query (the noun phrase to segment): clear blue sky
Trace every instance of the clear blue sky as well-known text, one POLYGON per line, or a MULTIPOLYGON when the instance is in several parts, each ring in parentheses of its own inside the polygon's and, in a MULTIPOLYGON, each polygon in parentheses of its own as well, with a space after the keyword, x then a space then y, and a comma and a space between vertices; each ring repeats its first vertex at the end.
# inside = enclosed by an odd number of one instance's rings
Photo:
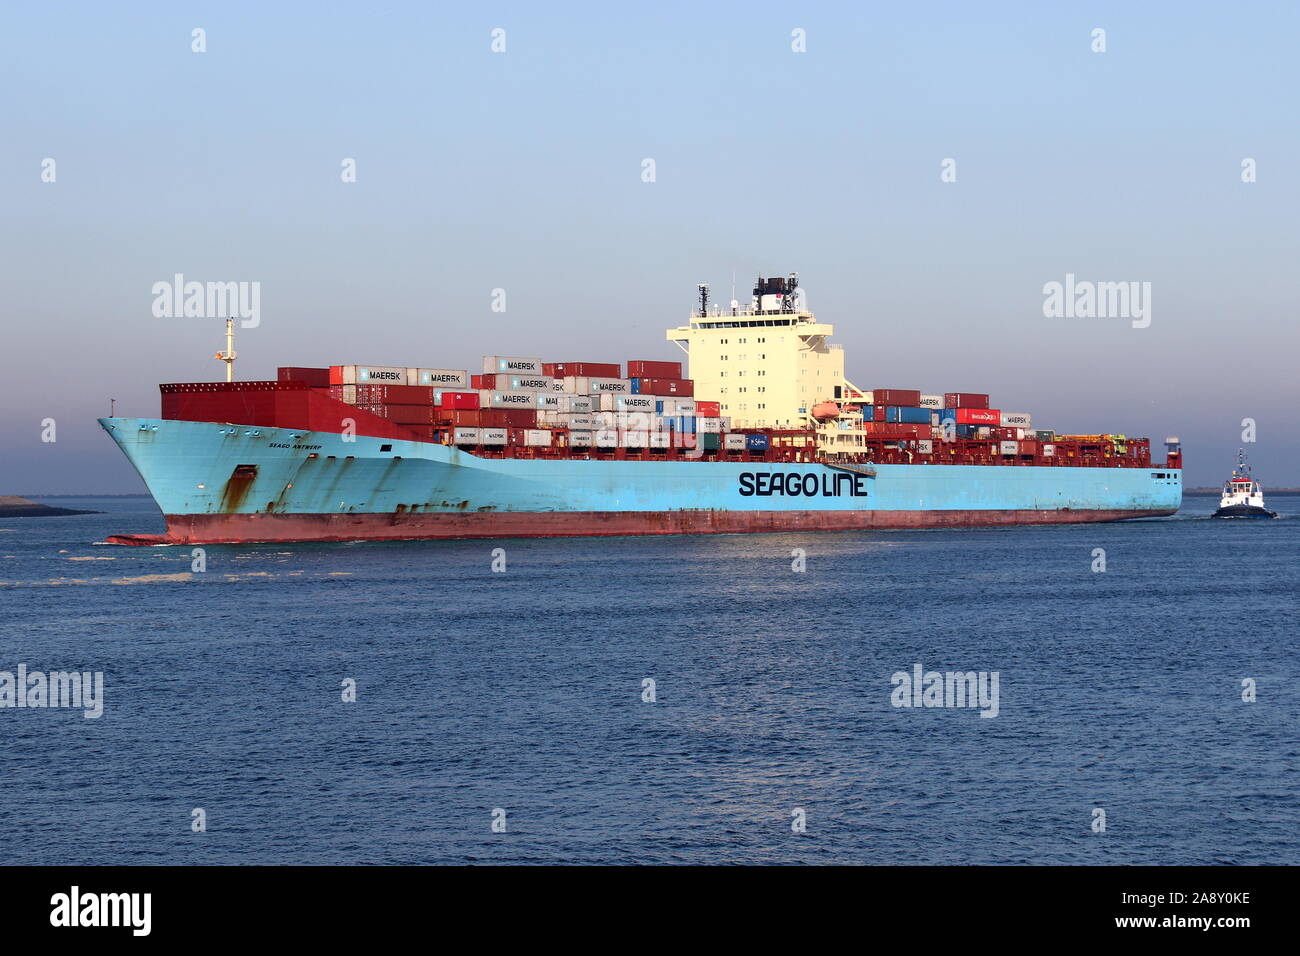
POLYGON ((240 378, 272 377, 276 365, 350 363, 475 367, 486 352, 588 360, 675 357, 662 330, 683 320, 701 280, 726 299, 733 269, 742 294, 755 273, 800 272, 819 318, 834 323, 856 384, 991 392, 1000 408, 1031 412, 1045 428, 1183 437, 1190 483, 1216 483, 1227 475, 1246 416, 1259 423, 1252 458, 1265 485, 1300 485, 1300 442, 1296 441, 1300 179, 1300 15, 1293 3, 560 4, 223 4, 10 4, 1 34, 0 307, 4 313, 1 493, 134 492, 143 486, 94 421, 115 397, 121 414, 157 415, 157 382, 219 379, 220 319, 155 319, 150 286, 179 272, 198 280, 261 282, 262 325, 238 336, 240 378), (1152 282, 1152 324, 1042 317, 1042 286, 1070 272, 1082 279, 1152 282), (339 181, 344 157, 357 159, 358 183, 339 181), (39 441, 44 417, 58 421, 57 443, 39 441), (1241 183, 1242 158, 1257 160, 1258 182, 1241 183), (192 28, 206 29, 207 53, 190 52, 192 28), (940 182, 940 162, 956 159, 957 183, 940 182), (44 157, 57 160, 57 182, 39 181, 44 157), (506 29, 506 53, 490 52, 492 28, 506 29), (656 159, 657 182, 641 182, 642 158, 656 159), (807 53, 791 52, 792 29, 806 30, 807 53), (1107 30, 1105 54, 1091 52, 1093 28, 1107 30), (489 309, 496 288, 507 289, 507 313, 489 309))

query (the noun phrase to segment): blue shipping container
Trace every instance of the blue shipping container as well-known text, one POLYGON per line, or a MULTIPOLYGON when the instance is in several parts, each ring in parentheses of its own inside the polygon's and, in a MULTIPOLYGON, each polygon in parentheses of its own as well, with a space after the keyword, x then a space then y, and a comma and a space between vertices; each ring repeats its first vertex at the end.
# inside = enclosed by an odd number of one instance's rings
POLYGON ((631 386, 631 392, 634 394, 640 394, 640 378, 630 378, 631 386))
POLYGON ((930 409, 915 407, 898 407, 892 406, 886 408, 886 422, 910 424, 930 424, 930 409))
POLYGON ((764 435, 746 435, 746 445, 747 449, 760 451, 767 450, 769 443, 768 436, 764 435))

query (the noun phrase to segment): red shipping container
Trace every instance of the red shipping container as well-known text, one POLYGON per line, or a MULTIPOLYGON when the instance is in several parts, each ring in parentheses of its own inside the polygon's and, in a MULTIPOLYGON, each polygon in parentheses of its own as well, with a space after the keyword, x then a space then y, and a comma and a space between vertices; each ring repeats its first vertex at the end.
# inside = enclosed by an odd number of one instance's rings
POLYGON ((504 424, 509 427, 526 429, 536 427, 536 411, 527 409, 497 409, 505 418, 504 424))
POLYGON ((944 400, 945 408, 956 408, 989 409, 989 395, 974 393, 945 393, 944 400))
POLYGON ((628 360, 627 365, 628 377, 659 379, 682 379, 681 362, 628 360))
POLYGON ((622 377, 620 365, 616 363, 565 362, 543 364, 543 374, 554 378, 575 377, 597 377, 618 378, 622 377))
POLYGON ((864 423, 864 430, 867 434, 885 438, 930 438, 930 426, 925 425, 878 422, 864 423))
POLYGON ((721 414, 721 407, 720 402, 704 401, 696 401, 696 416, 701 417, 719 417, 721 414))
POLYGON ((435 414, 436 420, 441 424, 454 427, 479 427, 500 428, 507 426, 506 412, 492 409, 460 410, 450 410, 436 409, 435 414))
POLYGON ((433 388, 429 386, 417 386, 373 384, 374 385, 336 386, 332 388, 331 393, 335 398, 334 392, 347 388, 355 388, 355 405, 430 405, 433 401, 433 388))
POLYGON ((1000 422, 1000 410, 994 410, 975 408, 958 407, 954 411, 956 424, 984 425, 997 426, 1000 422))
POLYGON ((496 373, 471 374, 471 386, 477 389, 487 389, 491 390, 496 388, 496 373))
POLYGON ((673 378, 639 378, 639 395, 671 395, 681 397, 693 397, 693 380, 673 378))
POLYGON ((295 381, 300 381, 312 387, 327 387, 330 383, 330 368, 289 367, 278 367, 278 381, 282 382, 295 381))
POLYGON ((450 391, 442 391, 434 396, 436 405, 444 409, 465 410, 471 410, 480 408, 480 397, 478 392, 450 391))
POLYGON ((370 404, 363 405, 358 403, 355 408, 366 411, 399 424, 416 425, 434 425, 434 406, 414 405, 370 404))
POLYGON ((886 406, 882 405, 875 405, 873 408, 873 420, 876 422, 884 422, 886 414, 886 406))
POLYGON ((872 390, 873 396, 873 404, 877 406, 892 406, 919 407, 921 394, 919 390, 876 388, 872 390))

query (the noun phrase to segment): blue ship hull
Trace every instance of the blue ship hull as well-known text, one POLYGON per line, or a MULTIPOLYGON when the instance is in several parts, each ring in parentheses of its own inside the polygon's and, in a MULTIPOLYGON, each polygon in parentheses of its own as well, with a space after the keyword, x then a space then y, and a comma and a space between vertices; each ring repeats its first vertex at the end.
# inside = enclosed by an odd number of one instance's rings
POLYGON ((99 420, 138 471, 166 517, 167 535, 115 535, 116 542, 135 544, 746 532, 1082 522, 1169 515, 1180 508, 1182 488, 1180 469, 1119 467, 927 465, 838 466, 808 463, 483 458, 440 444, 300 430, 160 419, 108 418, 99 420))

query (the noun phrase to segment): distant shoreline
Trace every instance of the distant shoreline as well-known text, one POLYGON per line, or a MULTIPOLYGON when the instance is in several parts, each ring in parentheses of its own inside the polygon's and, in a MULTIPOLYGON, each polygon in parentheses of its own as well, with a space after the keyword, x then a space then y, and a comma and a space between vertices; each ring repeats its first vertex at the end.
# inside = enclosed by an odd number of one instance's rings
POLYGON ((150 498, 150 494, 144 493, 118 494, 86 493, 78 493, 76 494, 30 494, 19 496, 30 500, 43 499, 90 498, 150 498))
MULTIPOLYGON (((1222 494, 1222 489, 1219 487, 1203 487, 1201 488, 1188 488, 1184 490, 1184 495, 1210 495, 1217 496, 1222 494)), ((1265 487, 1264 492, 1266 497, 1275 495, 1288 496, 1293 496, 1300 495, 1300 488, 1275 488, 1265 487)))
POLYGON ((11 518, 63 516, 91 514, 96 514, 101 512, 78 509, 72 509, 45 505, 20 496, 0 495, 0 518, 6 519, 11 518))

